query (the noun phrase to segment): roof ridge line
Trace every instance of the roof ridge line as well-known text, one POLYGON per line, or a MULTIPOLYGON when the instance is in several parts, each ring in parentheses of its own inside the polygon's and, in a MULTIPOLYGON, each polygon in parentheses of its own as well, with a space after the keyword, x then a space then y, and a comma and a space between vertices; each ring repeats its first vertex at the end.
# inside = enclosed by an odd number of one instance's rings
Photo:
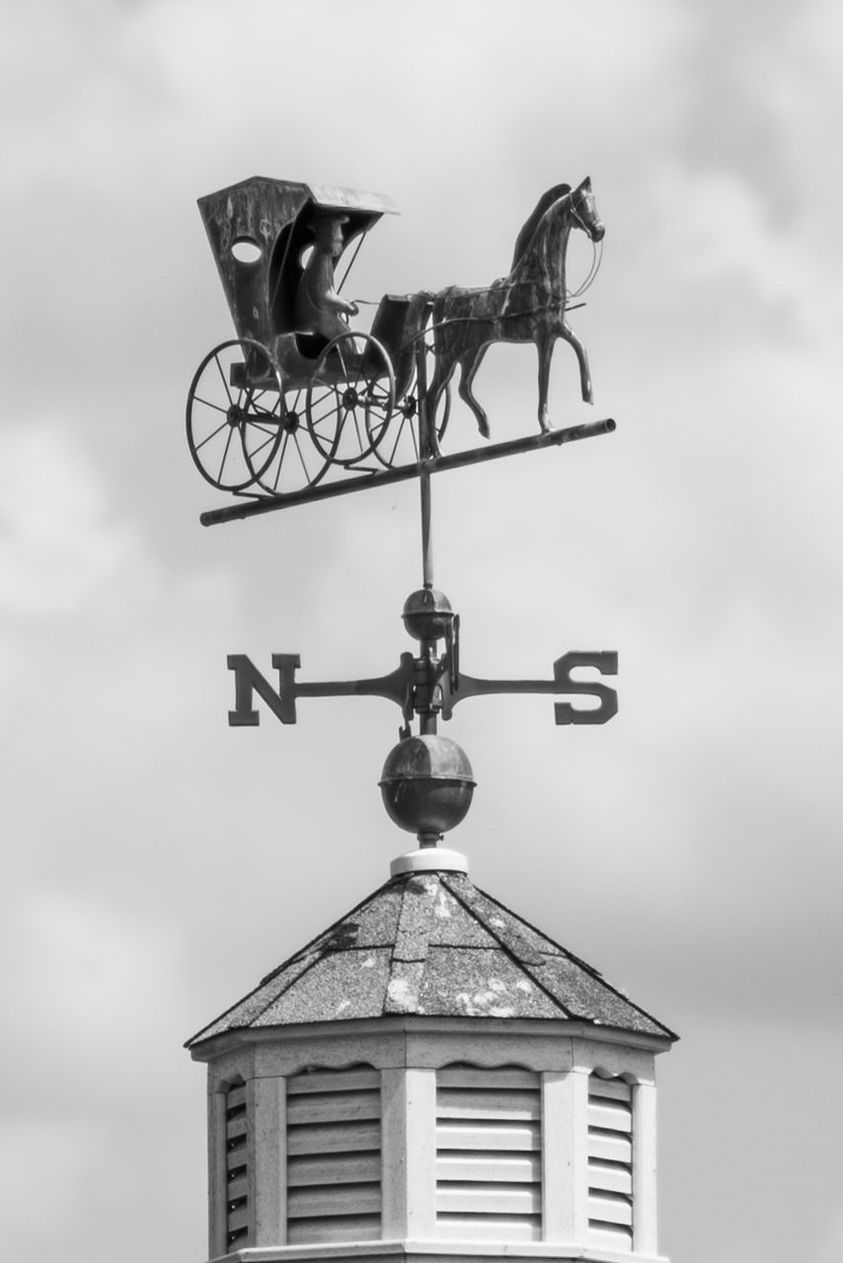
MULTIPOLYGON (((517 917, 526 925, 541 937, 546 939, 560 949, 563 955, 597 979, 600 984, 626 1004, 637 1011, 665 1032, 671 1039, 677 1040, 681 1037, 606 979, 602 973, 586 962, 569 951, 563 946, 523 918, 517 917)), ((482 895, 511 915, 515 915, 496 899, 479 888, 475 887, 482 895)))
MULTIPOLYGON (((446 885, 448 890, 470 916, 492 937, 496 940, 507 955, 523 972, 527 973, 536 987, 545 994, 552 1004, 563 1012, 569 1020, 576 1020, 572 1011, 555 996, 528 968, 526 964, 519 959, 506 942, 492 927, 480 921, 471 908, 463 900, 447 879, 449 875, 443 873, 440 878, 446 885)), ((496 900, 490 900, 511 916, 517 915, 512 913, 496 900)), ((489 898, 479 887, 473 887, 482 896, 489 898)))
POLYGON ((480 888, 476 887, 479 893, 511 916, 515 916, 534 933, 546 940, 559 950, 566 957, 605 984, 606 980, 603 975, 597 968, 575 954, 540 929, 525 918, 512 912, 496 898, 480 888))
POLYGON ((408 966, 419 966, 414 996, 414 1004, 418 1005, 421 988, 430 953, 430 937, 435 911, 435 905, 438 892, 436 888, 430 889, 428 882, 423 882, 423 891, 428 903, 425 913, 424 924, 421 934, 412 934, 411 928, 402 925, 405 912, 405 902, 409 896, 412 879, 420 877, 430 877, 437 878, 441 875, 433 871, 430 873, 411 873, 401 876, 405 878, 400 896, 400 904, 395 929, 395 938, 389 953, 388 978, 383 1000, 383 1016, 394 1016, 394 1011, 388 1007, 391 999, 389 990, 408 966), (406 939, 413 938, 424 940, 424 954, 411 960, 395 956, 402 937, 406 939))
MULTIPOLYGON (((361 908, 378 897, 385 888, 391 884, 391 878, 355 905, 296 952, 263 977, 259 981, 252 989, 209 1022, 186 1041, 183 1046, 188 1048, 197 1041, 203 1032, 223 1021, 228 1015, 247 1001, 276 976, 315 950, 315 945, 327 937, 341 924, 361 908)), ((255 1012, 255 1017, 260 1016, 315 965, 320 956, 309 963, 284 987, 255 1012)))
POLYGON ((256 991, 289 966, 315 949, 316 944, 331 935, 335 929, 350 918, 360 909, 373 901, 392 883, 391 878, 352 907, 349 911, 339 917, 325 929, 315 936, 303 947, 298 950, 263 977, 254 989, 256 991))

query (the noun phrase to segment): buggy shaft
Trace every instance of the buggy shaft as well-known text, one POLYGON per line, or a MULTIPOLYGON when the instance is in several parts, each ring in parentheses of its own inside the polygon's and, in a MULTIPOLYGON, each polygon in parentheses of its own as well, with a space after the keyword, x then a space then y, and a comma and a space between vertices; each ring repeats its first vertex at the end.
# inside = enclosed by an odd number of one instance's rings
POLYGON ((210 526, 255 516, 315 501, 327 499, 377 486, 392 484, 419 476, 423 468, 432 474, 570 442, 613 432, 616 427, 615 421, 610 418, 527 437, 441 457, 433 457, 421 462, 375 474, 367 474, 286 494, 252 499, 248 502, 200 513, 200 524, 210 526))

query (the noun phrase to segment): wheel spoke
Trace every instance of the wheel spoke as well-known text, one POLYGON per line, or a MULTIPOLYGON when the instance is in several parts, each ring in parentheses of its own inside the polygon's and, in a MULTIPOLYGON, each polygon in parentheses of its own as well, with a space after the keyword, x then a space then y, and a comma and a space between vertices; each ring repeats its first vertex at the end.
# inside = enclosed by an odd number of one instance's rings
POLYGON ((324 393, 314 396, 311 400, 311 408, 312 408, 332 397, 334 390, 333 386, 324 387, 324 393))
POLYGON ((269 427, 249 417, 248 424, 250 428, 273 437, 277 431, 277 427, 269 427))
POLYGON ((310 481, 310 477, 305 460, 304 460, 297 432, 292 435, 305 477, 308 482, 310 481))
POLYGON ((324 409, 324 411, 315 416, 311 410, 311 423, 315 425, 318 424, 336 414, 336 405, 324 409))
POLYGON ((364 440, 361 434, 357 411, 355 407, 352 411, 352 416, 354 428, 357 440, 357 444, 361 455, 365 452, 365 445, 364 440))
POLYGON ((394 444, 390 455, 389 462, 390 466, 394 464, 399 444, 406 428, 409 423, 409 427, 414 451, 417 460, 418 458, 418 451, 414 429, 406 417, 402 416, 394 444))
POLYGON ((289 433, 285 433, 282 442, 280 452, 278 457, 274 480, 271 488, 276 495, 278 492, 278 485, 280 481, 285 456, 290 437, 289 433))
POLYGON ((210 408, 225 414, 227 413, 227 409, 217 404, 203 398, 196 394, 194 394, 194 400, 210 408))
POLYGON ((233 427, 231 427, 226 440, 217 478, 218 483, 221 485, 223 469, 228 455, 234 431, 233 427))
POLYGON ((272 444, 275 438, 275 434, 270 434, 267 438, 250 452, 250 458, 253 462, 266 448, 272 444))
POLYGON ((233 405, 234 401, 231 394, 228 381, 227 380, 220 361, 219 355, 217 353, 214 357, 224 389, 230 405, 233 405))
POLYGON ((195 450, 198 451, 225 428, 228 424, 227 420, 221 423, 215 430, 199 443, 195 445, 195 450))

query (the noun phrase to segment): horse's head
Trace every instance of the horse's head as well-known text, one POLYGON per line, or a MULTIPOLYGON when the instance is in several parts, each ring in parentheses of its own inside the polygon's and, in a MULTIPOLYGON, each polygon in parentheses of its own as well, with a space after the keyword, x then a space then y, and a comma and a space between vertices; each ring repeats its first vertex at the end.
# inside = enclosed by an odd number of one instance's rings
POLYGON ((571 192, 570 199, 571 211, 575 221, 586 233, 593 242, 601 241, 605 232, 605 228, 597 213, 596 202, 591 186, 590 177, 586 177, 578 187, 571 192))

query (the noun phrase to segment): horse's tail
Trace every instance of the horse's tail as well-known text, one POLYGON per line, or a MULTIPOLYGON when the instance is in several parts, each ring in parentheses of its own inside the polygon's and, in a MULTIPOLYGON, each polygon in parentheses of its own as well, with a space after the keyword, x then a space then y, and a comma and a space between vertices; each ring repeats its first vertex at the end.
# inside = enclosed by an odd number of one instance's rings
POLYGON ((424 338, 427 314, 434 296, 432 292, 423 291, 410 296, 405 312, 401 333, 400 345, 394 354, 393 361, 396 384, 396 397, 401 398, 410 388, 416 369, 416 357, 420 342, 424 338))

